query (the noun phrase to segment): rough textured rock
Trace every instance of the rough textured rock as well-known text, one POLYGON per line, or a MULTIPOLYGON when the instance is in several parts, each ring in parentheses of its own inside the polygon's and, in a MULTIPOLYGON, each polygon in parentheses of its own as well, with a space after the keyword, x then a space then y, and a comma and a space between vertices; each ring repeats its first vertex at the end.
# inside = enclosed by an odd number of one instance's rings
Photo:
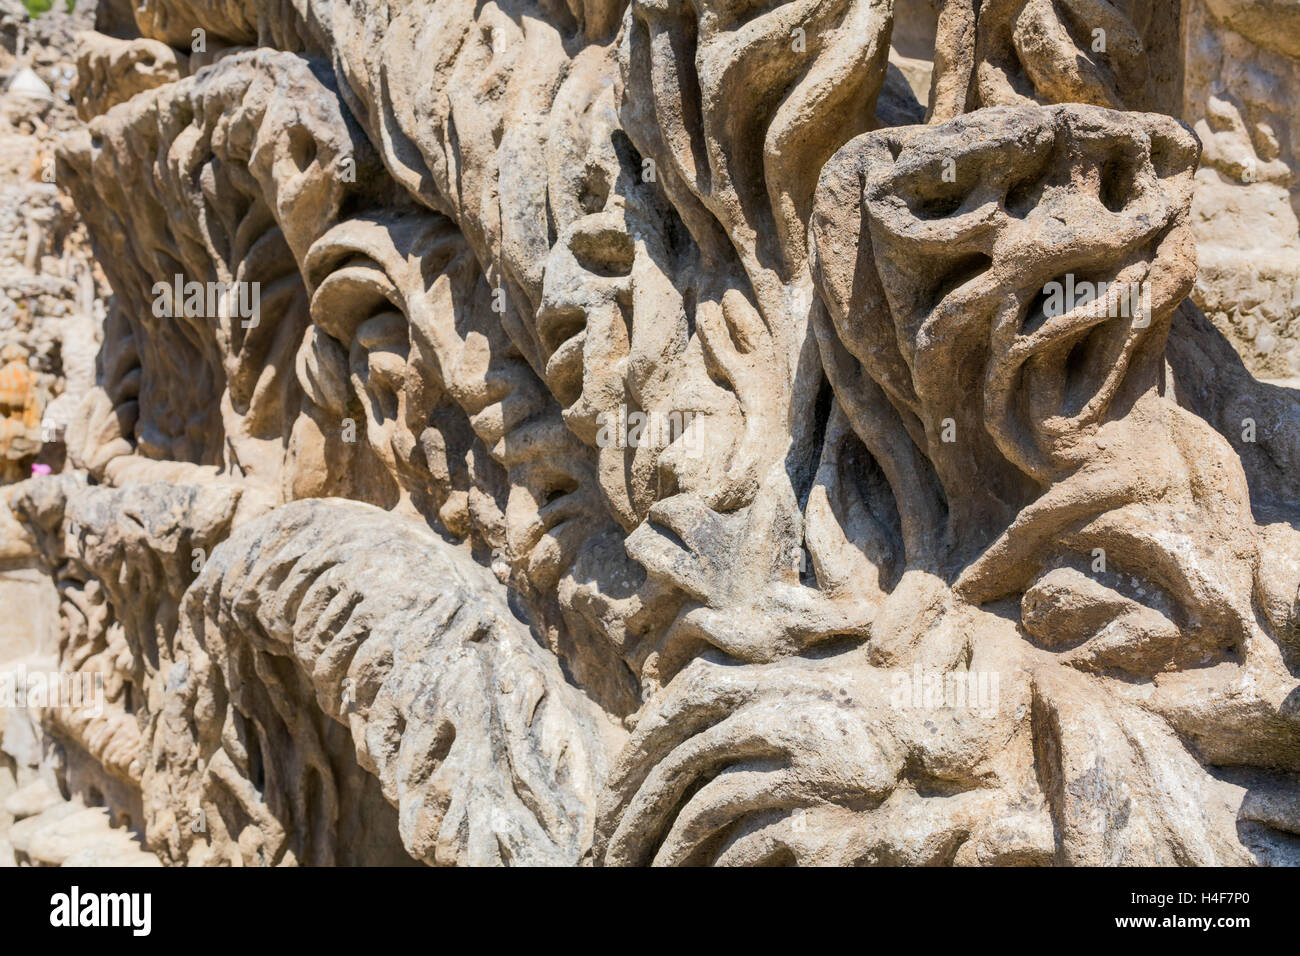
MULTIPOLYGON (((554 656, 536 645, 496 592, 491 574, 461 550, 365 504, 330 499, 293 503, 248 524, 218 547, 186 596, 162 710, 146 792, 166 805, 148 808, 151 827, 161 829, 197 805, 225 827, 247 863, 259 853, 269 862, 343 862, 350 815, 375 810, 343 803, 350 790, 378 791, 396 808, 401 843, 413 858, 433 864, 576 864, 590 844, 592 806, 611 753, 624 736, 615 723, 566 681, 554 656), (251 845, 247 830, 263 838, 270 817, 297 852, 251 845), (331 767, 353 763, 329 749, 346 740, 350 730, 357 780, 345 787, 331 767), (393 566, 410 575, 401 590, 387 584, 393 566), (311 719, 322 714, 342 727, 327 727, 311 719), (236 737, 244 760, 231 766, 236 737)), ((217 832, 210 847, 173 849, 191 862, 228 852, 217 832)))
POLYGON ((1300 32, 1295 5, 1264 0, 1192 0, 1187 5, 1187 41, 1184 115, 1205 144, 1193 213, 1201 266, 1194 298, 1231 341, 1257 376, 1287 380, 1300 377, 1300 330, 1293 324, 1300 305, 1300 113, 1295 92, 1300 86, 1300 32))
MULTIPOLYGON (((756 7, 654 0, 143 2, 81 37, 74 97, 84 127, 61 139, 57 167, 111 287, 92 382, 69 415, 53 468, 6 489, 1 554, 57 589, 59 632, 11 656, 101 689, 95 708, 42 704, 9 714, 4 740, 13 766, 7 842, 20 863, 160 862, 183 865, 882 865, 1300 865, 1300 396, 1251 373, 1289 376, 1294 160, 1288 111, 1300 38, 1289 6, 1265 0, 1107 3, 1090 0, 795 0, 756 7), (1269 253, 1228 251, 1247 233, 1269 253), (1258 159, 1259 181, 1230 179, 1258 159)), ((16 422, 41 402, 26 364, 0 399, 16 422)))

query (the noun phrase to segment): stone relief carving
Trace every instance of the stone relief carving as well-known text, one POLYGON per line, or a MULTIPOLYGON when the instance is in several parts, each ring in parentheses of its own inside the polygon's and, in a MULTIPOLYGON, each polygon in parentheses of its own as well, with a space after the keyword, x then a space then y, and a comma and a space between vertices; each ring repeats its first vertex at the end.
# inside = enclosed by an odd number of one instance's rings
MULTIPOLYGON (((801 0, 756 5, 668 0, 207 3, 146 0, 134 12, 137 37, 84 36, 76 98, 86 129, 60 147, 57 178, 77 203, 113 292, 92 387, 67 431, 65 473, 27 479, 7 504, 61 594, 60 670, 105 674, 106 708, 92 719, 47 709, 45 731, 117 782, 103 797, 127 815, 167 864, 705 865, 1300 864, 1300 405, 1294 390, 1256 380, 1191 298, 1211 193, 1197 188, 1242 139, 1176 120, 1197 75, 1181 49, 1179 16, 1208 17, 1286 59, 1288 38, 1259 38, 1261 3, 801 0)), ((1261 106, 1247 133, 1294 162, 1261 106)))

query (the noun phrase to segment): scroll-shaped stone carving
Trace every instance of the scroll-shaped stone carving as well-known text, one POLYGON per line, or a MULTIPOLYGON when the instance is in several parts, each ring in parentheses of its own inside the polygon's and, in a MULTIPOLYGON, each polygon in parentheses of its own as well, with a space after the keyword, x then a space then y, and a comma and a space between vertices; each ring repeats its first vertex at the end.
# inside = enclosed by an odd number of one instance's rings
MULTIPOLYGON (((1257 610, 1264 566, 1289 595, 1299 546, 1294 534, 1257 537, 1245 476, 1229 446, 1202 422, 1161 398, 1160 349, 1172 308, 1190 285, 1187 214, 1194 144, 1175 124, 1075 107, 1046 110, 987 110, 924 132, 878 133, 851 145, 823 174, 825 205, 814 218, 819 282, 832 320, 821 330, 828 372, 844 402, 883 392, 916 447, 924 449, 943 490, 943 528, 959 527, 967 506, 973 518, 952 541, 949 561, 958 561, 957 595, 980 604, 1019 592, 1024 634, 1070 668, 1154 683, 1155 693, 1131 695, 1197 743, 1198 759, 1214 765, 1227 754, 1211 741, 1239 734, 1276 741, 1267 762, 1286 764, 1296 733, 1286 700, 1295 688, 1287 666, 1295 655, 1294 610, 1257 610), (1044 310, 1047 283, 1074 272, 1145 296, 1142 308, 1129 310, 1114 297, 1044 310), (935 360, 952 374, 970 376, 960 393, 981 398, 963 410, 947 405, 926 369, 935 360), (1189 712, 1171 701, 1193 683, 1220 703, 1189 712), (956 184, 927 174, 943 143, 959 170, 956 184), (869 253, 837 240, 857 221, 870 241, 869 253), (1257 702, 1250 717, 1228 715, 1242 692, 1257 702), (956 426, 951 447, 936 437, 936 417, 956 426), (988 136, 969 136, 963 149, 946 137, 982 125, 988 136), (946 257, 914 254, 942 235, 946 257), (1030 228, 1040 233, 1031 252, 1015 238, 1030 228), (1023 476, 1043 483, 1015 500, 1023 476), (1111 190, 1115 175, 1126 176, 1122 203, 1111 190), (984 552, 967 563, 971 544, 984 552), (1011 520, 990 544, 989 532, 1011 520)), ((876 417, 855 425, 869 447, 892 448, 876 417)), ((876 659, 890 660, 888 637, 877 634, 876 659)), ((1115 682, 1115 696, 1126 698, 1134 684, 1115 682)))
MULTIPOLYGON (((843 151, 823 173, 825 204, 811 226, 819 241, 818 276, 837 340, 885 393, 912 442, 926 455, 945 493, 947 518, 956 547, 980 547, 1050 483, 1077 469, 1091 451, 1087 441, 1126 398, 1129 402, 1156 384, 1170 313, 1191 287, 1192 269, 1186 224, 1195 144, 1176 123, 1060 106, 1050 110, 986 110, 933 129, 913 128, 860 141, 857 149, 843 151), (849 240, 845 233, 860 209, 870 244, 849 240), (1101 298, 1072 292, 1101 287, 1101 298), (941 434, 950 421, 957 440, 941 434)), ((840 394, 851 384, 836 377, 853 373, 824 334, 830 379, 840 394)), ((873 423, 860 420, 858 430, 869 435, 873 423)))
MULTIPOLYGON (((113 336, 105 364, 107 382, 122 393, 86 411, 96 420, 88 428, 99 443, 125 439, 151 457, 233 467, 275 482, 289 429, 301 403, 291 362, 307 320, 307 299, 297 265, 314 239, 328 227, 368 157, 335 98, 304 59, 263 51, 230 56, 194 77, 138 95, 91 122, 94 133, 63 151, 60 177, 102 223, 95 240, 123 300, 115 318, 132 332, 113 336), (138 374, 116 366, 138 362, 138 374)), ((85 458, 103 457, 85 448, 85 458)))
POLYGON ((303 51, 319 53, 327 49, 328 26, 327 5, 317 0, 279 0, 273 3, 256 3, 249 0, 140 0, 132 10, 136 25, 142 35, 178 48, 190 47, 201 36, 203 52, 218 52, 222 47, 262 45, 295 52, 303 51))
POLYGON ((1074 102, 1122 109, 1177 110, 1179 4, 1170 0, 1118 0, 984 0, 944 0, 938 23, 934 80, 931 92, 930 114, 939 121, 986 106, 1074 102))
POLYGON ((350 731, 358 764, 377 776, 386 799, 397 808, 402 843, 414 858, 431 863, 578 863, 590 843, 592 801, 618 731, 609 719, 566 683, 553 657, 538 646, 493 592, 491 575, 451 547, 368 505, 332 500, 293 503, 245 526, 215 551, 182 606, 178 659, 170 675, 154 774, 172 787, 157 818, 165 822, 198 804, 213 822, 211 837, 185 832, 170 852, 194 862, 232 857, 248 862, 328 862, 344 851, 342 827, 366 836, 365 820, 347 821, 343 780, 336 780, 337 734, 297 709, 305 693, 336 728, 350 731), (273 847, 257 836, 271 822, 281 838, 273 847))
POLYGON ((818 335, 836 401, 827 446, 844 455, 847 423, 881 477, 854 504, 833 491, 835 458, 827 457, 825 505, 877 568, 892 570, 856 596, 876 604, 859 641, 740 669, 707 659, 688 665, 646 709, 603 797, 597 846, 605 863, 1245 862, 1289 860, 1296 822, 1288 796, 1298 730, 1292 712, 1297 539, 1293 531, 1257 535, 1244 474, 1226 443, 1205 424, 1161 397, 1163 337, 1191 278, 1187 217, 1195 145, 1176 123, 1079 107, 986 110, 942 126, 868 134, 845 147, 825 168, 812 226, 816 275, 826 310, 818 335), (916 705, 910 688, 926 675, 969 685, 982 674, 1002 678, 996 714, 916 705), (1139 295, 1048 306, 1047 287, 1077 271, 1078 278, 1139 295), (1259 609, 1262 589, 1284 596, 1259 609))
POLYGON ((511 579, 548 621, 549 639, 579 683, 615 709, 629 709, 631 695, 625 675, 612 667, 612 649, 600 634, 561 624, 553 595, 560 578, 571 571, 580 550, 612 524, 600 509, 592 457, 564 424, 555 401, 503 329, 481 270, 459 234, 444 217, 417 211, 405 216, 347 220, 321 238, 308 255, 307 276, 316 290, 311 303, 315 332, 310 344, 318 372, 346 356, 347 370, 330 373, 336 380, 347 376, 364 412, 367 443, 416 503, 432 503, 454 528, 496 551, 511 571, 511 579))
POLYGON ((665 172, 665 187, 710 257, 718 257, 699 214, 687 210, 701 204, 721 225, 757 285, 767 269, 789 278, 802 265, 805 224, 818 169, 843 140, 869 127, 884 72, 893 0, 849 0, 835 3, 784 3, 768 9, 721 3, 636 2, 632 7, 624 83, 644 90, 650 103, 626 111, 629 132, 665 172))
POLYGON ((187 58, 160 41, 143 38, 127 41, 87 31, 79 37, 77 80, 72 92, 81 119, 88 120, 144 91, 177 81, 188 67, 187 58))

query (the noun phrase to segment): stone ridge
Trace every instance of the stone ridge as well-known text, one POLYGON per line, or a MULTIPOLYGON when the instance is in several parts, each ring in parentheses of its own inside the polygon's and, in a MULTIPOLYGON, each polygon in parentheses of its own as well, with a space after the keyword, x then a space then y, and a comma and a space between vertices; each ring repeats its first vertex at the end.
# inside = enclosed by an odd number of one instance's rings
MULTIPOLYGON (((0 855, 23 865, 1300 865, 1300 403, 1296 311, 1299 21, 1270 0, 835 0, 738 5, 705 0, 409 0, 144 0, 100 5, 58 90, 16 50, 1 109, 24 150, 51 150, 43 201, 65 218, 28 216, 21 281, 34 290, 9 316, 0 369, 0 614, 36 606, 29 629, 0 644, 0 855), (75 324, 50 304, 76 290, 75 324)), ((0 279, 17 241, 19 197, 0 208, 0 279)), ((55 24, 14 20, 25 42, 55 24)))

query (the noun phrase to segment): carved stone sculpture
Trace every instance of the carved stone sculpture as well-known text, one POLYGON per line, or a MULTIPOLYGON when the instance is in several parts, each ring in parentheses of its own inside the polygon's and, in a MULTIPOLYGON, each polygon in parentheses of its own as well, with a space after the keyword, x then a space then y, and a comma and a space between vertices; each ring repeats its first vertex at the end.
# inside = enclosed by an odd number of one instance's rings
MULTIPOLYGON (((143 0, 131 38, 85 35, 76 91, 84 129, 60 147, 57 178, 85 220, 112 291, 94 383, 67 431, 64 473, 31 478, 7 496, 14 525, 60 589, 60 670, 104 675, 105 708, 93 717, 47 708, 41 726, 65 753, 69 789, 103 769, 97 793, 165 864, 700 865, 1283 865, 1300 861, 1300 394, 1256 379, 1192 299, 1207 202, 1202 154, 1221 172, 1234 146, 1182 123, 1184 85, 1205 79, 1180 45, 1179 18, 1209 16, 1256 38, 1262 3, 1003 0, 794 0, 757 6, 672 0, 473 0, 224 2, 143 0)), ((1294 17, 1269 42, 1288 58, 1300 44, 1294 17)), ((1265 136, 1266 109, 1250 127, 1294 167, 1291 142, 1265 136)))

